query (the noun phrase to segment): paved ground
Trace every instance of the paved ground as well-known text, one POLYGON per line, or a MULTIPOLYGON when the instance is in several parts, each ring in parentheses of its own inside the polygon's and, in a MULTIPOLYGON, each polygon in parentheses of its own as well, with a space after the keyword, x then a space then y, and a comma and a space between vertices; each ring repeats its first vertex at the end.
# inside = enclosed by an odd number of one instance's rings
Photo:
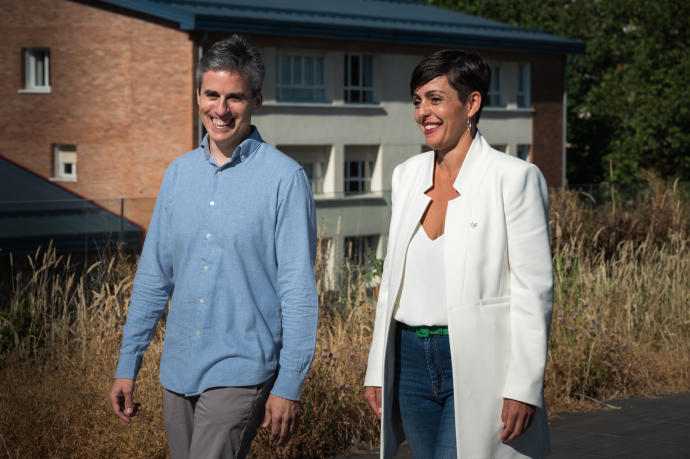
MULTIPOLYGON (((632 459, 690 459, 690 393, 669 396, 608 402, 614 409, 591 412, 567 414, 555 417, 550 421, 551 429, 552 453, 549 457, 555 459, 619 458, 632 459)), ((378 457, 377 451, 366 454, 339 456, 333 459, 361 459, 378 457)), ((413 458, 404 444, 396 458, 413 458)))

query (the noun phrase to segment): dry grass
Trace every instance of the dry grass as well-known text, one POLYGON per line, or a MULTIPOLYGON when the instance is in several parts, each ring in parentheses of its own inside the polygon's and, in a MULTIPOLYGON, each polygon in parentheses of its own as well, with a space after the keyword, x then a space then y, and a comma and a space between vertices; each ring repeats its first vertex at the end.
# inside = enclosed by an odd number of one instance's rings
POLYGON ((83 270, 49 249, 30 258, 31 270, 28 279, 17 274, 3 331, 9 331, 9 347, 2 355, 0 381, 0 406, 4 413, 11 413, 0 419, 1 445, 8 457, 164 457, 168 451, 162 430, 161 399, 156 367, 162 345, 159 333, 147 354, 137 386, 139 396, 146 399, 146 409, 140 421, 129 426, 114 422, 104 395, 111 383, 120 338, 135 267, 131 261, 119 255, 107 257, 83 270))
MULTIPOLYGON (((672 188, 653 183, 649 193, 634 202, 590 208, 574 193, 559 189, 552 194, 552 224, 556 278, 556 297, 546 384, 546 398, 552 411, 583 409, 612 398, 690 390, 690 248, 688 244, 688 206, 672 188)), ((114 371, 135 265, 131 259, 115 253, 85 269, 49 251, 32 256, 30 269, 14 277, 9 303, 0 307, 0 411, 0 457, 166 457, 167 452, 162 420, 161 395, 157 366, 162 347, 162 325, 146 355, 136 388, 136 397, 145 407, 140 417, 127 426, 113 416, 106 398, 114 371)), ((251 449, 254 457, 327 457, 341 451, 374 447, 377 442, 377 423, 360 396, 374 314, 370 288, 357 270, 347 268, 340 278, 340 291, 332 296, 321 289, 322 304, 315 359, 303 392, 303 423, 299 433, 286 448, 275 449, 261 432, 251 449)), ((324 267, 320 261, 316 268, 319 285, 323 285, 324 267)))
POLYGON ((556 255, 556 296, 546 383, 546 396, 553 408, 570 409, 582 405, 582 401, 629 397, 634 395, 671 392, 687 392, 690 388, 690 275, 690 250, 687 240, 674 237, 659 248, 647 243, 638 244, 628 241, 620 243, 615 257, 607 259, 600 255, 585 255, 582 241, 564 246, 556 255))
POLYGON ((560 190, 552 193, 551 222, 555 275, 555 304, 546 381, 546 397, 553 409, 563 410, 586 407, 586 401, 595 401, 595 407, 603 400, 658 393, 690 391, 690 278, 689 215, 687 198, 678 191, 677 182, 667 186, 654 174, 643 172, 640 177, 648 181, 648 189, 634 200, 612 200, 596 207, 589 206, 574 191, 560 190))

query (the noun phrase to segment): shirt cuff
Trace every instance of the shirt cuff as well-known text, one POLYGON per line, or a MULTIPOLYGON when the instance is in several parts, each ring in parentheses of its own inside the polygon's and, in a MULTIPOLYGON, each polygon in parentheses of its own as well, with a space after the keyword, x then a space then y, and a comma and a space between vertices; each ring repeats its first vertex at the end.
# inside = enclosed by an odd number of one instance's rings
POLYGON ((130 379, 135 380, 140 368, 142 358, 135 355, 125 354, 121 354, 120 356, 115 375, 115 378, 126 378, 130 379))
POLYGON ((271 393, 285 399, 296 401, 300 401, 301 390, 303 379, 299 372, 292 372, 280 369, 273 386, 271 393))

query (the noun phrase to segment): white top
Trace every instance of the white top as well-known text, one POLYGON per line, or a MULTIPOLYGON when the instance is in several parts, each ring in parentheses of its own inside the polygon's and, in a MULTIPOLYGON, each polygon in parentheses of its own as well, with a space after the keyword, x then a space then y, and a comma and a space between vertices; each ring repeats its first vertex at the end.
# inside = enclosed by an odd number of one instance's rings
POLYGON ((395 315, 395 319, 410 326, 444 326, 448 324, 448 319, 446 305, 444 263, 444 234, 431 241, 424 229, 420 223, 411 239, 407 250, 404 271, 401 283, 401 291, 395 315))

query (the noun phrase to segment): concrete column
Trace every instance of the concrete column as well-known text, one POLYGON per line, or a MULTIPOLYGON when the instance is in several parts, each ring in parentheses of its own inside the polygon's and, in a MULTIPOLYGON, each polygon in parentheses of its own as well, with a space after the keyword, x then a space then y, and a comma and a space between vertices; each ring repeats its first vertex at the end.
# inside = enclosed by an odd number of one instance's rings
POLYGON ((324 179, 324 193, 343 193, 344 161, 344 148, 343 144, 332 144, 327 167, 324 179))
POLYGON ((379 145, 376 156, 374 170, 372 171, 371 188, 371 192, 382 191, 384 190, 383 182, 384 184, 383 175, 383 160, 384 154, 383 154, 385 147, 384 145, 379 145))

